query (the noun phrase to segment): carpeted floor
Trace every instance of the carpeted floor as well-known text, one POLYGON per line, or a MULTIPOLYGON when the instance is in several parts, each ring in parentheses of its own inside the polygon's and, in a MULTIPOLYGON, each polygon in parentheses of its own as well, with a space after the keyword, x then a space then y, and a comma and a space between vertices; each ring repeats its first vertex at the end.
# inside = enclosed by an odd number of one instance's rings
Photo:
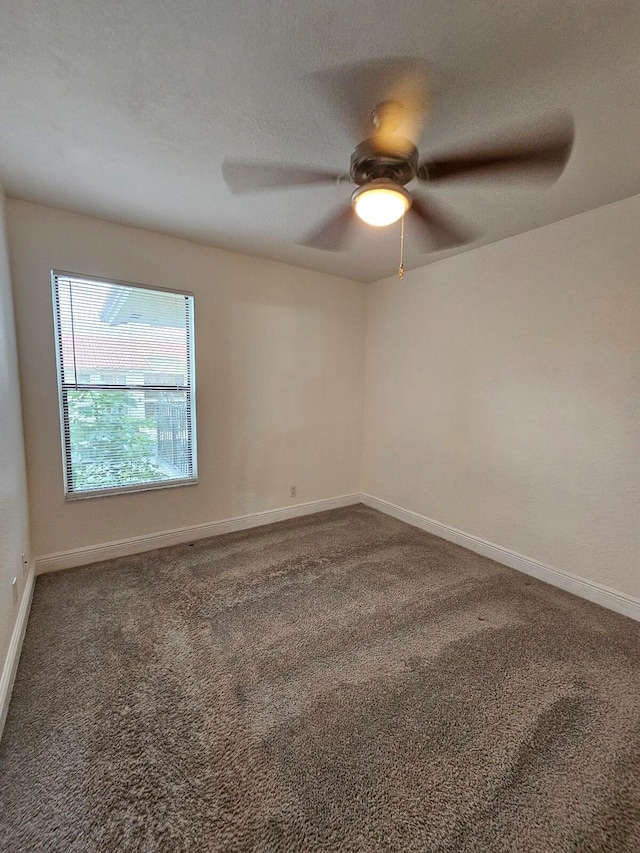
POLYGON ((0 755, 0 850, 5 851, 341 851, 475 851, 479 852, 640 851, 640 624, 604 610, 366 508, 357 506, 39 578, 0 755))

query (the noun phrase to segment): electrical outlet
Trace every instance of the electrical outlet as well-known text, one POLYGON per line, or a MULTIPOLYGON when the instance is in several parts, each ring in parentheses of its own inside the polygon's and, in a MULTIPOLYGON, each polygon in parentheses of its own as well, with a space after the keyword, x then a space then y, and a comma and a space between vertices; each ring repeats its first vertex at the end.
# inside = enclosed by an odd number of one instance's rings
POLYGON ((290 495, 292 498, 297 496, 297 487, 296 485, 292 485, 290 489, 290 495))
POLYGON ((18 599, 18 578, 14 577, 12 581, 12 588, 13 600, 14 604, 17 603, 18 599))

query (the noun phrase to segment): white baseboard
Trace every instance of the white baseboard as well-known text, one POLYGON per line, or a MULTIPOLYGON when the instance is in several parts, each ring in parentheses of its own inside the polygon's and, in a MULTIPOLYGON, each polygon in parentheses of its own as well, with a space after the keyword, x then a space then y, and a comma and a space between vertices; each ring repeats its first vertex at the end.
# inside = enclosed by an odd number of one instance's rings
POLYGON ((0 738, 1 738, 9 707, 10 700, 27 624, 35 583, 35 567, 32 561, 27 574, 25 586, 9 646, 0 678, 0 738))
POLYGON ((416 512, 408 510, 390 502, 363 493, 360 500, 366 505, 414 526, 531 576, 583 598, 636 620, 640 622, 640 600, 600 584, 551 567, 538 561, 429 518, 416 512))
POLYGON ((360 494, 356 493, 332 498, 308 502, 222 520, 175 529, 155 534, 103 543, 99 545, 80 548, 36 557, 35 562, 36 575, 84 565, 201 539, 264 525, 293 518, 359 503, 361 499, 360 494))

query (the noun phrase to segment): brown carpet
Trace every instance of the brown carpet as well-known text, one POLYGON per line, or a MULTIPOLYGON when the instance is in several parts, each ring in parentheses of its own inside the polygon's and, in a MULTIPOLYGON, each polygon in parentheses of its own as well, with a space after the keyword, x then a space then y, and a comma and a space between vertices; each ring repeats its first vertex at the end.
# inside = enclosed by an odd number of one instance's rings
POLYGON ((541 851, 640 851, 640 625, 363 507, 357 506, 39 578, 0 756, 0 850, 5 851, 282 851, 541 851))

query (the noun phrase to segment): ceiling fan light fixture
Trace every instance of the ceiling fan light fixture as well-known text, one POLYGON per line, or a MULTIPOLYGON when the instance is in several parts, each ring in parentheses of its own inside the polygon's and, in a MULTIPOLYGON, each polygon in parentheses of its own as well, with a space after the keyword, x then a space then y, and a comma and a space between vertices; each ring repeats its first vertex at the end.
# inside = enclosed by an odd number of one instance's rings
POLYGON ((352 204, 358 217, 366 223, 376 227, 383 227, 396 222, 410 208, 412 200, 409 192, 400 185, 390 181, 379 179, 362 185, 352 194, 352 204))

